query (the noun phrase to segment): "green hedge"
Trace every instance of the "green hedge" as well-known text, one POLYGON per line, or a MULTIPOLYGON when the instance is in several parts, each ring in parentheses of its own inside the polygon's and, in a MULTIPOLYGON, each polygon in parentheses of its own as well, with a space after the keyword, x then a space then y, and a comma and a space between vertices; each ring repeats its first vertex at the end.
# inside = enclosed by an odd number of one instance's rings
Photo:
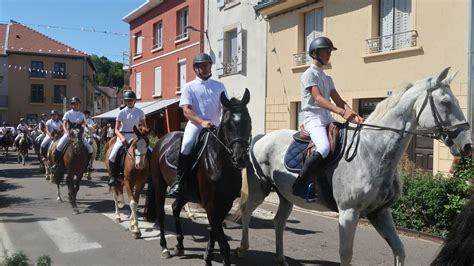
POLYGON ((470 159, 462 159, 457 166, 455 175, 453 177, 449 176, 439 175, 434 176, 428 173, 424 173, 419 171, 401 171, 401 176, 403 184, 403 189, 401 197, 399 201, 392 209, 392 213, 396 226, 433 234, 444 237, 449 229, 451 224, 455 217, 465 205, 468 201, 473 192, 473 187, 469 185, 465 182, 474 177, 474 162, 470 159))

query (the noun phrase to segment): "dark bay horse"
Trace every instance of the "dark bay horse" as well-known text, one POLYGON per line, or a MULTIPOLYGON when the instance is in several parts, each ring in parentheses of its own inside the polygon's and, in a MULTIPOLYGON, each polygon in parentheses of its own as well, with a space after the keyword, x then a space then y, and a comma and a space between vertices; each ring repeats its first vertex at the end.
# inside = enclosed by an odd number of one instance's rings
MULTIPOLYGON (((138 224, 137 209, 139 201, 140 195, 146 183, 149 171, 149 155, 147 157, 149 141, 147 137, 151 130, 151 129, 143 127, 138 127, 134 126, 133 130, 136 136, 137 137, 132 138, 130 144, 127 149, 124 161, 123 179, 120 175, 117 179, 120 181, 118 185, 114 186, 113 191, 115 206, 115 222, 119 223, 121 220, 119 210, 124 206, 123 197, 123 192, 124 186, 130 202, 131 216, 129 229, 135 238, 139 238, 141 234, 138 224)), ((118 137, 113 137, 107 144, 105 158, 108 158, 117 138, 118 137)), ((110 174, 109 164, 107 163, 107 168, 110 174)))
POLYGON ((5 157, 8 157, 8 152, 9 148, 13 146, 14 142, 14 139, 12 131, 8 129, 6 132, 6 134, 1 138, 0 139, 0 147, 2 147, 5 153, 5 157))
MULTIPOLYGON (((60 185, 65 173, 66 175, 66 183, 68 187, 68 197, 74 214, 78 214, 76 199, 77 195, 83 175, 89 162, 89 158, 87 150, 83 143, 83 135, 84 129, 81 127, 78 128, 73 128, 69 129, 69 143, 64 152, 64 169, 60 169, 63 167, 58 167, 58 169, 53 175, 53 179, 57 187, 58 201, 62 201, 60 194, 60 185)), ((56 148, 57 142, 56 142, 50 146, 50 162, 54 162, 54 151, 51 155, 51 150, 56 148)))
MULTIPOLYGON (((197 184, 200 200, 198 201, 206 211, 211 228, 209 232, 209 239, 204 258, 208 266, 212 263, 215 241, 218 241, 224 265, 230 265, 230 248, 222 227, 222 223, 232 206, 235 198, 239 197, 242 183, 241 170, 249 163, 248 152, 249 143, 251 139, 251 119, 246 106, 250 99, 250 94, 247 88, 241 101, 232 97, 229 101, 223 92, 220 96, 223 109, 220 126, 217 131, 209 136, 208 142, 198 162, 196 175, 188 179, 197 178, 197 184)), ((173 132, 162 137, 153 149, 151 162, 152 180, 153 188, 149 183, 149 189, 154 189, 154 193, 149 193, 147 198, 148 204, 147 212, 157 213, 156 221, 160 228, 160 242, 163 258, 170 258, 170 253, 167 247, 164 228, 164 220, 165 214, 164 207, 167 187, 174 183, 176 179, 176 171, 165 163, 166 150, 176 142, 181 142, 183 132, 173 132)), ((175 250, 176 256, 184 255, 183 236, 180 221, 180 213, 183 207, 189 200, 179 196, 174 202, 172 206, 176 227, 178 243, 175 250)))
POLYGON ((26 133, 22 132, 20 132, 20 138, 18 142, 18 147, 17 151, 18 157, 18 162, 23 164, 24 166, 26 163, 26 159, 28 155, 28 141, 26 133))

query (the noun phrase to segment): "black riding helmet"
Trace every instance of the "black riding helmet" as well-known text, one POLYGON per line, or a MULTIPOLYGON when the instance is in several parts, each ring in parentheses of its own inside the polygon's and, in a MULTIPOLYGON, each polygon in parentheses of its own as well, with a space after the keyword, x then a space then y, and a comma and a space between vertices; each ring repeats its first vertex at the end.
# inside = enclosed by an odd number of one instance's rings
POLYGON ((213 64, 212 58, 208 54, 204 53, 198 53, 193 59, 193 66, 197 65, 195 64, 205 63, 207 62, 213 64))
POLYGON ((136 100, 136 95, 133 91, 129 90, 126 90, 124 93, 124 100, 136 100))
POLYGON ((54 114, 59 115, 58 111, 54 110, 51 110, 51 114, 50 112, 51 115, 56 115, 54 114))
POLYGON ((318 37, 311 42, 308 51, 309 55, 314 59, 315 59, 319 62, 324 65, 324 64, 319 57, 318 49, 326 48, 330 48, 332 50, 337 50, 337 48, 335 47, 330 39, 326 37, 318 37), (316 55, 314 58, 313 54, 316 50, 316 55))
POLYGON ((79 102, 77 103, 81 103, 81 101, 79 97, 75 96, 71 98, 71 104, 74 103, 79 102))

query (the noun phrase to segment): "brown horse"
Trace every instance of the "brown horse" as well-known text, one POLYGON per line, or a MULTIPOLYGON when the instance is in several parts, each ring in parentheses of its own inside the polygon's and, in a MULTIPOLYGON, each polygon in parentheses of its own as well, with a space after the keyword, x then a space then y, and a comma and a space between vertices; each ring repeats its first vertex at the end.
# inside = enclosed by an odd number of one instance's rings
MULTIPOLYGON (((133 130, 136 136, 131 139, 130 144, 127 149, 125 158, 123 164, 124 165, 123 176, 118 176, 119 184, 113 187, 113 193, 115 205, 115 222, 119 223, 121 221, 119 209, 124 206, 123 197, 123 188, 125 187, 130 203, 131 215, 129 229, 136 239, 142 236, 138 224, 137 209, 140 195, 146 183, 149 171, 149 156, 147 156, 149 142, 147 137, 151 130, 147 128, 134 126, 133 130)), ((110 153, 116 141, 117 137, 113 137, 106 145, 106 153, 105 158, 109 158, 110 153)), ((111 169, 109 169, 109 164, 106 163, 109 174, 111 174, 111 169)))
MULTIPOLYGON (((223 108, 220 127, 216 129, 216 134, 213 130, 210 136, 197 165, 191 181, 196 181, 196 186, 187 186, 198 191, 200 200, 192 200, 193 202, 200 203, 206 211, 211 228, 209 232, 209 240, 204 257, 206 264, 210 265, 212 261, 215 241, 218 241, 224 265, 230 265, 230 248, 222 227, 222 222, 232 207, 235 198, 239 197, 242 183, 241 171, 249 162, 248 149, 251 138, 251 119, 246 106, 250 99, 250 94, 247 89, 241 101, 232 97, 230 101, 222 92, 221 101, 223 108)), ((157 213, 156 221, 160 228, 160 242, 163 258, 170 258, 170 253, 167 247, 164 228, 164 219, 165 215, 164 208, 167 187, 175 182, 176 171, 165 163, 166 151, 176 142, 181 142, 183 134, 182 132, 172 132, 162 137, 153 149, 151 162, 152 166, 152 187, 149 183, 149 189, 153 189, 155 193, 147 193, 148 206, 146 216, 151 219, 152 213, 157 213)), ((180 221, 180 213, 183 207, 189 200, 179 196, 174 202, 172 206, 176 227, 178 244, 175 249, 175 255, 180 256, 184 255, 183 236, 180 221)))
POLYGON ((18 157, 18 162, 23 164, 24 166, 26 163, 26 159, 28 155, 28 141, 26 133, 22 132, 20 132, 20 138, 18 142, 18 147, 17 151, 18 157))
MULTIPOLYGON (((66 173, 66 183, 68 187, 68 197, 74 214, 78 214, 76 199, 77 195, 83 175, 89 162, 89 158, 87 150, 83 143, 83 135, 84 129, 81 127, 77 128, 73 128, 69 129, 69 143, 64 152, 64 169, 59 166, 57 171, 53 173, 53 179, 57 186, 58 201, 62 201, 60 193, 60 185, 66 173)), ((57 145, 57 141, 50 146, 49 157, 50 162, 54 162, 54 150, 57 145)))
POLYGON ((5 157, 8 157, 8 152, 9 148, 13 146, 14 142, 14 139, 12 131, 9 129, 8 129, 5 134, 1 139, 0 137, 0 147, 2 147, 5 153, 5 157))

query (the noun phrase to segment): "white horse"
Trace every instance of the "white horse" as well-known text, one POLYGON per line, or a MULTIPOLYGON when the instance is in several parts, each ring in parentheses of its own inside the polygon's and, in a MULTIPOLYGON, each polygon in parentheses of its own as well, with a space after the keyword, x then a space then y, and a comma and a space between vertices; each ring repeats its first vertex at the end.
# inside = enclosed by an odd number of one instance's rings
MULTIPOLYGON (((339 212, 339 249, 341 265, 349 265, 352 259, 354 238, 357 224, 361 217, 367 217, 378 232, 388 243, 394 253, 394 265, 403 265, 405 257, 405 250, 396 230, 391 213, 389 208, 398 201, 401 191, 401 184, 397 166, 412 136, 411 132, 417 128, 424 128, 434 131, 436 138, 441 140, 449 147, 452 154, 456 156, 470 154, 470 126, 466 121, 458 102, 448 85, 456 74, 447 77, 449 68, 445 68, 439 75, 408 85, 400 94, 392 96, 380 103, 365 123, 375 126, 363 126, 359 132, 360 140, 355 158, 349 162, 342 160, 326 175, 333 178, 328 180, 332 190, 324 191, 317 186, 319 198, 316 202, 308 203, 303 199, 292 194, 292 187, 297 175, 288 171, 284 165, 284 155, 293 138, 294 130, 279 130, 254 138, 250 152, 253 167, 248 167, 248 195, 242 192, 247 201, 241 202, 242 222, 243 233, 240 247, 236 250, 239 257, 249 248, 248 229, 252 212, 260 205, 269 193, 272 186, 277 190, 280 202, 277 213, 274 219, 276 235, 276 253, 278 265, 286 265, 283 249, 283 231, 294 204, 303 208, 321 211, 333 209, 339 212), (328 196, 334 199, 332 209, 327 200, 328 196)), ((352 138, 354 132, 349 130, 348 139, 352 138)))
POLYGON ((85 125, 84 137, 88 143, 92 146, 93 150, 92 156, 91 156, 90 160, 89 165, 83 177, 87 178, 87 180, 91 180, 91 171, 88 170, 91 168, 93 168, 93 163, 96 157, 98 151, 98 147, 95 139, 94 138, 94 130, 92 127, 85 125))

